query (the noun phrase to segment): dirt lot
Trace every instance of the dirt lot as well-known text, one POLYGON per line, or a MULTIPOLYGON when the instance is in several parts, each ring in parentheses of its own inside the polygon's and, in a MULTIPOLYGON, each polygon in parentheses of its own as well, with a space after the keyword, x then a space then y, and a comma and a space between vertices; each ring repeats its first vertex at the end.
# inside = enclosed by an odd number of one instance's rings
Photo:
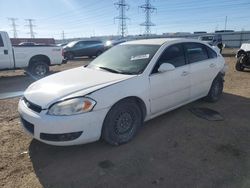
MULTIPOLYGON (((229 65, 229 71, 225 79, 225 88, 223 97, 218 103, 210 104, 201 100, 185 106, 148 122, 141 129, 137 137, 131 143, 118 147, 112 147, 101 141, 92 144, 70 147, 55 147, 46 145, 33 140, 24 133, 20 127, 17 110, 18 98, 0 101, 0 174, 0 187, 12 188, 21 187, 75 188, 80 187, 153 187, 186 188, 250 188, 250 76, 250 72, 235 72, 234 67, 235 58, 227 56, 226 60, 229 65), (204 120, 196 117, 188 110, 192 107, 207 107, 218 111, 224 117, 224 121, 214 122, 204 120)), ((0 88, 1 92, 21 90, 33 81, 24 75, 22 70, 15 72, 0 72, 0 88)), ((88 62, 84 60, 53 68, 56 71, 84 64, 88 62)))

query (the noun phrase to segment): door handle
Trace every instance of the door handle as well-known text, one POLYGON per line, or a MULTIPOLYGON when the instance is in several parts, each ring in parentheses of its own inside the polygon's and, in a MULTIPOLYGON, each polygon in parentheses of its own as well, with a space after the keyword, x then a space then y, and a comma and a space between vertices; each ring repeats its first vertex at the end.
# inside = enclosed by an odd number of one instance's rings
POLYGON ((8 55, 8 50, 4 50, 4 55, 8 55))
POLYGON ((213 62, 211 65, 210 63, 210 66, 208 67, 213 68, 216 66, 213 62))
POLYGON ((185 76, 189 75, 189 72, 185 71, 183 71, 181 76, 185 76))

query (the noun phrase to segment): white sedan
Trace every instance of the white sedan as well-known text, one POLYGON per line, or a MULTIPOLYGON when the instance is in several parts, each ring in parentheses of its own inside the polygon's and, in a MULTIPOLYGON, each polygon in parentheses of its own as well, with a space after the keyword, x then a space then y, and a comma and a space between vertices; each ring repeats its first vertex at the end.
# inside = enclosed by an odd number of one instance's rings
POLYGON ((225 62, 221 54, 205 43, 197 40, 179 39, 151 39, 127 42, 114 47, 109 50, 97 58, 85 67, 81 67, 61 72, 40 80, 29 86, 20 102, 18 108, 24 130, 36 139, 48 144, 62 146, 88 143, 96 141, 102 138, 107 142, 113 145, 120 145, 128 142, 136 135, 144 121, 148 120, 186 104, 204 97, 207 101, 216 102, 222 94, 223 88, 223 78, 225 74, 225 62))

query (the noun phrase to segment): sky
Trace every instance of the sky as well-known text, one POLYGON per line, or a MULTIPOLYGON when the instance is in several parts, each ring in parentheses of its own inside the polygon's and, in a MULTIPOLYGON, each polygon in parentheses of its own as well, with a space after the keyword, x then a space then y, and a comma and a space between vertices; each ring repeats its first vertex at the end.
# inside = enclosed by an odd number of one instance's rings
MULTIPOLYGON (((63 30, 65 38, 84 37, 107 35, 118 35, 118 21, 113 18, 118 16, 119 12, 113 4, 119 0, 6 0, 0 0, 0 30, 8 32, 12 38, 13 34, 11 24, 8 18, 17 18, 16 25, 17 23, 18 37, 30 37, 26 19, 34 19, 34 25, 35 37, 52 37, 58 39, 62 39, 63 30)), ((209 0, 205 1, 199 0, 151 0, 151 4, 158 9, 152 15, 152 21, 156 26, 151 28, 151 33, 157 34, 177 32, 186 32, 203 31, 212 32, 216 30, 221 30, 225 28, 225 20, 227 15, 227 25, 226 29, 230 29, 239 31, 244 30, 250 30, 250 0, 209 0)), ((145 28, 139 25, 145 21, 145 12, 137 7, 141 5, 145 4, 145 0, 126 0, 130 10, 126 11, 126 16, 131 19, 127 20, 128 35, 137 34, 144 34, 145 28)))

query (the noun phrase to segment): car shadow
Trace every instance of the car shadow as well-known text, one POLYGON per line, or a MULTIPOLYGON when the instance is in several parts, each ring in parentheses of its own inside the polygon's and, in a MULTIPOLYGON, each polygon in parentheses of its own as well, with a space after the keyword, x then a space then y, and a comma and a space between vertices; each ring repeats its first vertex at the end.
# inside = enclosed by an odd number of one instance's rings
POLYGON ((235 57, 236 55, 237 54, 229 53, 224 53, 222 52, 223 57, 235 57))
POLYGON ((5 76, 0 78, 0 94, 12 92, 24 91, 30 84, 34 82, 34 79, 26 75, 18 75, 13 77, 5 76))
MULTIPOLYGON (((20 74, 22 75, 18 75, 12 76, 14 75, 8 76, 1 76, 0 79, 0 94, 2 94, 16 92, 24 91, 29 85, 38 80, 40 79, 33 77, 28 74, 20 74)), ((58 71, 52 71, 48 74, 50 75, 60 72, 58 71)))
POLYGON ((241 72, 248 72, 249 74, 250 70, 250 69, 243 69, 245 70, 241 72))
POLYGON ((75 187, 150 187, 154 186, 167 187, 183 187, 187 188, 200 187, 250 187, 250 148, 249 144, 250 140, 249 112, 250 108, 250 98, 246 98, 230 94, 225 93, 218 103, 207 103, 201 100, 197 101, 149 121, 142 127, 138 135, 130 143, 117 147, 110 146, 102 141, 90 144, 68 147, 60 147, 50 146, 34 140, 31 143, 29 147, 29 153, 35 173, 43 187, 58 187, 62 188, 75 187), (206 107, 217 111, 224 117, 224 121, 206 121, 195 116, 188 110, 194 107, 206 107))

